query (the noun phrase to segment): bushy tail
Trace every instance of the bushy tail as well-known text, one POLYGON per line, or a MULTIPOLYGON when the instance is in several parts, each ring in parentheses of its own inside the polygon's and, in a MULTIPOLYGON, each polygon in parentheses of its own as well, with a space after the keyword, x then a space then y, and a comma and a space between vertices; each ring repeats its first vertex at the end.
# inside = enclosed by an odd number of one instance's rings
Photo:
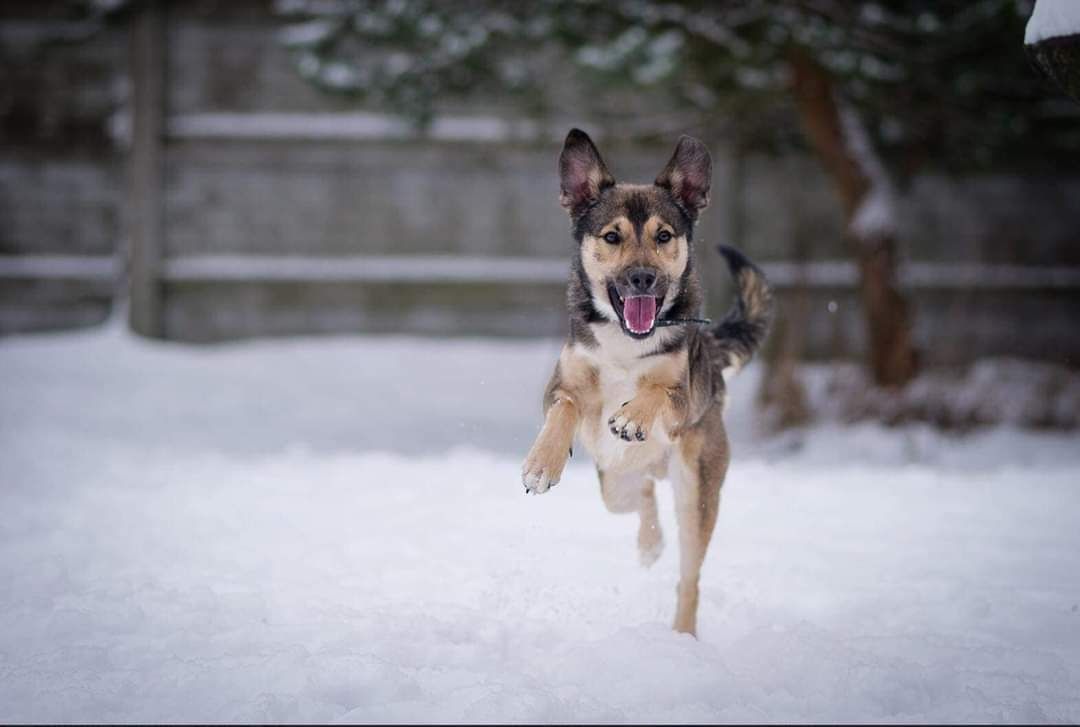
POLYGON ((735 303, 721 322, 710 331, 714 339, 712 351, 715 360, 724 368, 736 372, 748 362, 767 336, 773 313, 773 300, 772 291, 762 271, 737 249, 721 244, 717 249, 724 256, 738 288, 738 295, 735 303))

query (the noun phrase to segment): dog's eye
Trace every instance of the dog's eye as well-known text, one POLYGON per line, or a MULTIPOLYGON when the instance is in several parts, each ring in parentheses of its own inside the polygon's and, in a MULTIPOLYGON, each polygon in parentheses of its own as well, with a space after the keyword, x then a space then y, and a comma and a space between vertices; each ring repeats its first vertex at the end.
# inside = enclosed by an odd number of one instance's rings
POLYGON ((604 240, 610 244, 614 244, 619 243, 620 239, 619 235, 615 232, 609 232, 604 235, 604 240))
POLYGON ((657 236, 657 241, 660 243, 667 243, 672 239, 672 235, 670 231, 666 230, 662 230, 657 236))

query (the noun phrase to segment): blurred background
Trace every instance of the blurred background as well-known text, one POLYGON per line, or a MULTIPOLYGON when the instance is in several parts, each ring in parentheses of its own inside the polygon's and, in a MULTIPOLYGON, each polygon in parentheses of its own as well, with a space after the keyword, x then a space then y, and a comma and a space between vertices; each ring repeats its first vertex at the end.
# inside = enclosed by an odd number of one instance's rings
POLYGON ((802 423, 828 402, 846 418, 918 419, 957 427, 1008 420, 1041 427, 1077 425, 1080 300, 1080 106, 1037 70, 1023 41, 1031 0, 833 2, 829 0, 702 2, 544 0, 536 3, 414 0, 6 0, 0 17, 0 334, 85 327, 119 315, 141 336, 197 343, 313 333, 387 333, 432 336, 558 337, 566 328, 562 294, 573 243, 557 199, 556 159, 567 128, 577 124, 593 135, 618 179, 647 182, 660 170, 681 132, 705 139, 715 156, 712 204, 702 222, 697 250, 714 318, 730 303, 730 287, 714 243, 735 244, 761 263, 779 292, 780 311, 759 393, 773 428, 802 423), (800 374, 802 362, 832 362, 825 398, 813 401, 800 374), (988 394, 1004 387, 1018 395, 1006 404, 988 394))

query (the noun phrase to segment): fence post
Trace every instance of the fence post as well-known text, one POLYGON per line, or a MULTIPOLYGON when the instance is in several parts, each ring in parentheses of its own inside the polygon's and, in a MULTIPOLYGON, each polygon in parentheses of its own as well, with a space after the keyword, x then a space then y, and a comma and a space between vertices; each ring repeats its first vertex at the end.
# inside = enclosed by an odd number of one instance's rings
POLYGON ((129 160, 129 294, 129 324, 135 332, 148 337, 163 336, 162 291, 159 276, 163 245, 163 216, 162 207, 164 119, 165 107, 165 12, 162 0, 144 0, 135 5, 135 15, 131 27, 129 43, 129 64, 132 87, 132 141, 129 160))

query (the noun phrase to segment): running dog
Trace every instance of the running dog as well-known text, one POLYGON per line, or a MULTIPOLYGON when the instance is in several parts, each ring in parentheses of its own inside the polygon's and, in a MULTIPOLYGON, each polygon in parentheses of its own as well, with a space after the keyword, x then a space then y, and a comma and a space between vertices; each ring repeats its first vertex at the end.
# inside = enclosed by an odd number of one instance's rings
POLYGON ((667 477, 673 482, 679 532, 680 569, 674 630, 695 634, 700 571, 717 517, 720 491, 729 462, 729 448, 723 420, 725 379, 747 363, 767 334, 772 311, 772 295, 762 272, 733 247, 719 247, 738 286, 738 299, 723 321, 714 327, 702 319, 703 296, 693 262, 693 228, 709 201, 712 159, 704 143, 683 135, 671 159, 652 185, 616 183, 589 136, 575 128, 568 133, 560 158, 561 204, 569 214, 577 246, 568 287, 569 334, 543 398, 544 424, 521 469, 526 492, 541 494, 559 482, 576 436, 596 461, 603 502, 612 513, 639 513, 638 547, 642 564, 651 566, 663 548, 655 497, 655 480, 667 477))

